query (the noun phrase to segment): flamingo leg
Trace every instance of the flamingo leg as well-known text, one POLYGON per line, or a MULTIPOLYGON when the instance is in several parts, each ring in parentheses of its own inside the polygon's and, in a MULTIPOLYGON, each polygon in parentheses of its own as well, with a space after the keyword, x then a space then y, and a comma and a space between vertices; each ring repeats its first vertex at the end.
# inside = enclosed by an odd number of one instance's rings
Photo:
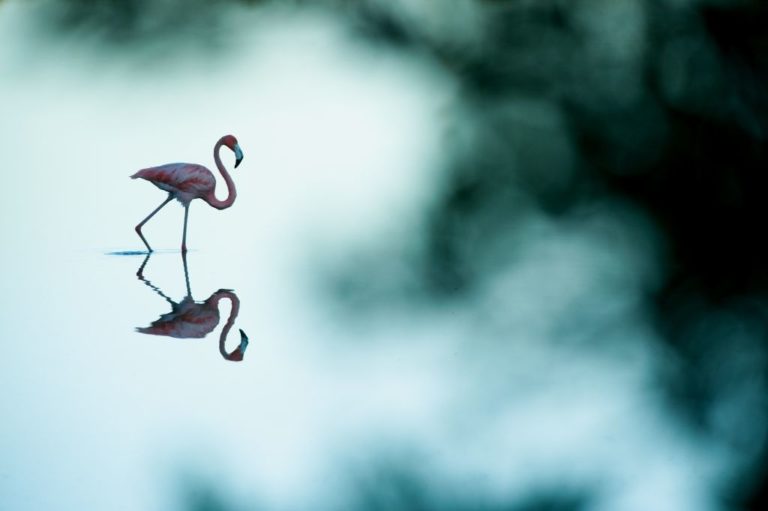
POLYGON ((186 253, 184 252, 181 253, 183 264, 185 279, 187 294, 187 296, 191 298, 192 297, 190 285, 188 268, 187 263, 186 253))
POLYGON ((189 205, 188 202, 185 206, 184 224, 183 229, 183 237, 182 241, 181 250, 182 254, 185 254, 187 251, 186 243, 187 227, 189 205))
POLYGON ((148 262, 150 258, 151 254, 148 253, 145 258, 143 262, 137 271, 136 275, 138 279, 153 290, 173 306, 176 304, 156 286, 152 284, 149 280, 144 277, 143 273, 144 269, 148 262))
POLYGON ((169 197, 159 206, 154 210, 143 220, 135 227, 135 230, 142 240, 150 253, 153 251, 141 231, 141 227, 148 221, 163 207, 174 198, 170 194, 169 197))

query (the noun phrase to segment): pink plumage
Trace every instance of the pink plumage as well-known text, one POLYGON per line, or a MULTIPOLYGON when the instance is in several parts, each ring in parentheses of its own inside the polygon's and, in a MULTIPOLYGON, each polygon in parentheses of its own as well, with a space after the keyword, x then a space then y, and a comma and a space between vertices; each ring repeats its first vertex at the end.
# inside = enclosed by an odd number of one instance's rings
POLYGON ((213 331, 220 321, 219 312, 217 306, 218 300, 212 303, 213 296, 201 304, 196 302, 188 296, 178 304, 173 304, 172 311, 162 315, 149 326, 137 328, 138 332, 154 335, 166 336, 176 338, 203 338, 213 331))
POLYGON ((183 163, 173 163, 140 170, 131 176, 132 179, 140 178, 149 181, 159 188, 170 193, 184 205, 189 204, 193 199, 206 197, 214 194, 216 181, 211 171, 202 165, 183 163))

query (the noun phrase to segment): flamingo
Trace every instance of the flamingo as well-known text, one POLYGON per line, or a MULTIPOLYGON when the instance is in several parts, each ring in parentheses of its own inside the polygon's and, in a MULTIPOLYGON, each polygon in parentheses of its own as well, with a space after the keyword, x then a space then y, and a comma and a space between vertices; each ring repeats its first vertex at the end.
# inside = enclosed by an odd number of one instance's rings
POLYGON ((236 191, 234 183, 221 161, 219 153, 221 147, 225 146, 234 152, 236 160, 234 165, 236 169, 244 157, 236 138, 232 135, 225 135, 218 140, 214 147, 214 161, 227 186, 229 196, 224 200, 218 200, 215 195, 215 179, 211 171, 202 165, 186 163, 174 163, 142 169, 130 176, 132 179, 141 178, 150 182, 159 188, 169 193, 167 199, 136 226, 135 230, 148 249, 149 254, 153 251, 141 231, 142 226, 147 222, 161 209, 175 197, 185 208, 181 253, 187 253, 186 239, 189 205, 191 201, 197 198, 202 199, 214 208, 221 210, 232 206, 236 198, 236 191))
POLYGON ((135 330, 140 333, 177 338, 204 338, 214 330, 220 321, 218 306, 220 299, 228 299, 231 304, 230 314, 220 334, 219 343, 219 352, 224 359, 231 361, 242 361, 249 342, 248 338, 243 330, 239 328, 240 338, 240 343, 234 350, 228 353, 225 345, 227 337, 239 313, 240 302, 233 290, 221 289, 213 293, 209 298, 202 302, 196 302, 192 297, 190 288, 186 257, 182 253, 187 293, 181 302, 175 302, 167 296, 157 287, 144 277, 143 272, 151 254, 148 254, 136 274, 138 278, 162 297, 171 305, 171 311, 162 315, 147 327, 140 327, 135 330))

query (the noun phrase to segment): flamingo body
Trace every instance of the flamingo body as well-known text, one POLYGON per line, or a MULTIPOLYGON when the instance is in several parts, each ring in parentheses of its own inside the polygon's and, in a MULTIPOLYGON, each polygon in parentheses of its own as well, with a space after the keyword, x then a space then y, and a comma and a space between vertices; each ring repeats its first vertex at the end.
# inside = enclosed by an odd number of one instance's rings
POLYGON ((202 165, 186 163, 172 163, 143 169, 130 176, 134 179, 140 178, 150 182, 162 190, 170 193, 176 199, 184 205, 188 205, 191 201, 197 198, 205 199, 214 195, 216 181, 211 171, 202 165))
POLYGON ((201 303, 197 303, 187 296, 183 301, 177 304, 172 304, 172 311, 162 315, 149 326, 137 328, 138 332, 146 334, 165 336, 176 338, 204 338, 214 330, 220 321, 220 317, 217 307, 210 303, 211 299, 201 303))
POLYGON ((192 200, 200 198, 216 209, 224 209, 230 207, 235 201, 237 194, 233 180, 221 162, 219 151, 221 147, 225 146, 233 151, 236 157, 235 168, 241 162, 243 155, 236 138, 231 135, 225 135, 214 145, 214 160, 227 187, 228 195, 226 199, 222 200, 217 199, 215 195, 216 181, 211 171, 202 165, 186 163, 174 163, 142 169, 130 176, 133 179, 141 178, 152 183, 169 194, 166 200, 135 227, 137 233, 151 254, 152 249, 141 231, 142 226, 170 201, 175 198, 183 205, 185 209, 183 232, 181 250, 183 254, 187 251, 186 239, 189 205, 192 200))

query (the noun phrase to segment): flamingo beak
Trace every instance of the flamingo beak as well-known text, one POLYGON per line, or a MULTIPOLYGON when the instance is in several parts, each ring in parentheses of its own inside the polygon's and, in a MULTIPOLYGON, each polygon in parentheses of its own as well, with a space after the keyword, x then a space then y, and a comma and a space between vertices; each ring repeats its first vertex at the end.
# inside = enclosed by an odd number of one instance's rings
POLYGON ((243 153, 238 144, 234 145, 234 149, 236 160, 234 167, 237 168, 238 166, 241 162, 243 158, 243 153))
POLYGON ((244 353, 248 345, 249 341, 248 337, 242 329, 239 329, 239 330, 241 338, 239 349, 244 353))

